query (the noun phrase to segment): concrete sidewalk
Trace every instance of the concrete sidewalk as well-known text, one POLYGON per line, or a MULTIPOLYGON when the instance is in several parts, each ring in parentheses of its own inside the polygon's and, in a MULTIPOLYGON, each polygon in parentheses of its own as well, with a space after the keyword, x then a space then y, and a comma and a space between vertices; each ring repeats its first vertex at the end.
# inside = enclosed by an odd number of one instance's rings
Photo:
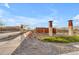
MULTIPOLYGON (((21 35, 17 37, 16 38, 9 41, 0 42, 0 55, 11 55, 11 54, 20 44, 25 38, 25 34, 21 35)), ((28 32, 27 31, 27 33, 28 33, 28 32)))
POLYGON ((18 32, 14 32, 4 33, 0 33, 0 39, 5 38, 3 37, 7 37, 11 35, 19 34, 20 32, 19 30, 18 32))
POLYGON ((10 55, 16 48, 19 44, 19 43, 21 40, 20 41, 20 36, 18 36, 18 37, 12 40, 3 42, 0 42, 0 55, 10 55))
POLYGON ((31 32, 27 32, 23 34, 18 36, 19 37, 17 37, 13 39, 8 41, 0 42, 0 55, 11 55, 14 50, 15 52, 15 50, 21 43, 30 33, 31 32))

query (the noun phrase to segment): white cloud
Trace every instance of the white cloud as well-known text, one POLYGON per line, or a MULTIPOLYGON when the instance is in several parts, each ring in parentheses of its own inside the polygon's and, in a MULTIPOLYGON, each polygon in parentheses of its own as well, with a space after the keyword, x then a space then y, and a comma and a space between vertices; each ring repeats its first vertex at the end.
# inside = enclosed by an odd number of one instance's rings
POLYGON ((53 15, 57 15, 58 14, 58 10, 54 9, 50 9, 52 17, 53 15))
POLYGON ((9 22, 16 22, 15 19, 11 18, 10 18, 5 21, 9 22))
POLYGON ((5 3, 4 6, 8 8, 10 8, 9 4, 7 3, 5 3))
POLYGON ((0 10, 0 17, 2 17, 4 15, 5 11, 1 9, 0 10))
POLYGON ((18 19, 18 21, 24 24, 26 24, 32 26, 38 26, 39 25, 47 22, 47 19, 43 19, 33 18, 20 16, 16 16, 16 19, 18 19))
MULTIPOLYGON (((29 25, 29 26, 34 28, 34 27, 48 27, 48 21, 51 20, 53 21, 54 20, 53 24, 55 25, 57 24, 57 21, 55 21, 53 18, 50 18, 50 17, 43 17, 43 18, 31 18, 31 17, 24 17, 24 16, 14 16, 14 17, 8 17, 8 16, 11 16, 12 14, 9 14, 9 12, 5 10, 2 9, 0 9, 0 16, 1 18, 0 19, 2 19, 4 23, 5 22, 8 25, 10 26, 10 25, 20 25, 20 24, 29 25), (7 18, 5 16, 7 16, 7 18), (8 15, 8 16, 7 16, 8 15)), ((7 7, 10 7, 6 4, 7 7)))
MULTIPOLYGON (((16 16, 13 18, 7 18, 9 19, 2 18, 2 20, 6 23, 10 23, 9 25, 10 27, 10 24, 13 25, 22 25, 20 24, 26 25, 30 25, 28 26, 32 28, 39 27, 48 27, 48 23, 49 19, 47 18, 40 18, 42 19, 37 18, 33 18, 21 16, 16 16)), ((53 24, 54 28, 56 26, 58 21, 56 20, 54 20, 53 24)))
POLYGON ((78 26, 79 24, 79 14, 75 16, 72 18, 74 20, 75 26, 78 26))
MULTIPOLYGON (((47 18, 39 18, 41 19, 37 18, 33 18, 21 16, 16 16, 16 20, 17 20, 19 21, 15 23, 19 24, 23 24, 28 25, 31 27, 48 27, 48 23, 49 19, 47 18)), ((54 22, 52 18, 51 20, 53 21, 53 26, 56 27, 58 22, 58 20, 54 20, 54 22)))
POLYGON ((1 18, 4 17, 2 18, 6 17, 11 16, 10 12, 3 9, 0 9, 0 18, 1 18))
POLYGON ((77 15, 72 18, 75 20, 79 20, 79 15, 77 15))

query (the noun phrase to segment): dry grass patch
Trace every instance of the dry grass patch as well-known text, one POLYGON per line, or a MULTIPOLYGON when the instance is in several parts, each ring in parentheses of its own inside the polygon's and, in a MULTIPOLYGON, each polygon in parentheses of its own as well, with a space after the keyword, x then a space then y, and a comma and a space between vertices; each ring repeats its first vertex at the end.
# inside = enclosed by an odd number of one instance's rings
POLYGON ((79 36, 56 36, 58 37, 55 36, 51 37, 47 36, 49 37, 41 37, 40 40, 44 42, 54 42, 65 43, 78 42, 79 42, 79 36))

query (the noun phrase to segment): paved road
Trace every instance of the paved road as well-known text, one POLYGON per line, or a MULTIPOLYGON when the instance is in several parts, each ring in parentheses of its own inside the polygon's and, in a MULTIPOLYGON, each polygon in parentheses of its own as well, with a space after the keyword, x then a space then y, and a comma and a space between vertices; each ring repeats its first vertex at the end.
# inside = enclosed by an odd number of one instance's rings
MULTIPOLYGON (((13 51, 17 48, 24 39, 25 37, 23 33, 22 35, 20 35, 13 39, 6 41, 0 42, 0 55, 11 55, 13 51)), ((11 34, 16 34, 20 32, 15 32, 11 33, 5 33, 9 35, 9 34, 13 35, 11 34)), ((3 35, 5 35, 4 33, 3 35)), ((27 33, 28 35, 28 32, 27 33)), ((1 35, 2 35, 2 34, 1 33, 1 35)))
POLYGON ((0 39, 7 37, 11 35, 14 35, 19 33, 21 32, 11 32, 7 33, 0 33, 0 39))
MULTIPOLYGON (((5 54, 10 54, 10 53, 13 49, 13 45, 11 45, 12 40, 13 42, 15 41, 11 39, 11 40, 7 40, 8 36, 12 36, 11 35, 13 36, 19 34, 21 32, 10 32, 6 33, 0 33, 0 55, 5 54)), ((15 46, 16 46, 16 45, 15 44, 15 46)))

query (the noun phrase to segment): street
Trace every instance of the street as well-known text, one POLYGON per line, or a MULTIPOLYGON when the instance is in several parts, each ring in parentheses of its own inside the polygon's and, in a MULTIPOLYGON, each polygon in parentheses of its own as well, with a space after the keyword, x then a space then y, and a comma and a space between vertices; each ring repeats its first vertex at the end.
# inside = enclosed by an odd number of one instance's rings
POLYGON ((11 32, 7 33, 0 33, 0 39, 7 37, 11 35, 14 35, 19 33, 21 32, 11 32))
POLYGON ((8 36, 13 35, 13 36, 19 34, 21 32, 12 32, 10 33, 4 33, 2 34, 1 32, 0 37, 0 55, 8 55, 12 53, 17 47, 20 43, 21 41, 21 36, 18 36, 12 39, 8 40, 7 41, 7 37, 5 42, 4 39, 1 39, 8 36))

